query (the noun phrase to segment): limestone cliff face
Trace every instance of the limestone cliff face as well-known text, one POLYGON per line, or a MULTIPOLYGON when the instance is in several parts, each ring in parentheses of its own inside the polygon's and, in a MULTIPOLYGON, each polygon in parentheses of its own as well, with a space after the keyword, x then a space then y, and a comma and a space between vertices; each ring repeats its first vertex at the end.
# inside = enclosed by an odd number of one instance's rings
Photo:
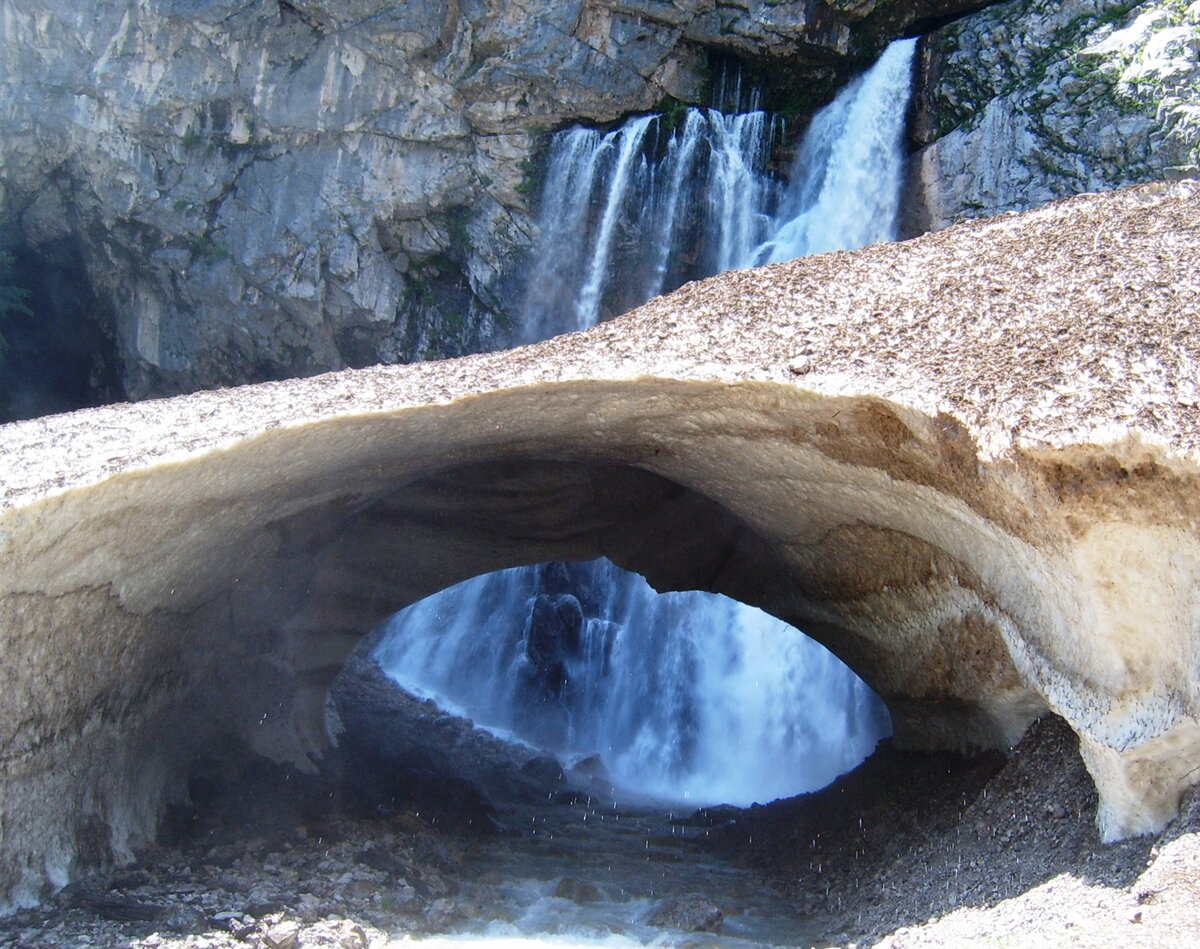
POLYGON ((4 241, 36 249, 71 243, 106 306, 129 393, 133 397, 479 349, 501 342, 519 294, 521 261, 533 228, 528 205, 538 144, 547 131, 571 121, 605 122, 654 105, 668 95, 692 102, 702 97, 711 51, 810 68, 825 79, 865 61, 885 37, 919 18, 976 5, 968 2, 761 2, 757 0, 441 0, 427 3, 303 0, 105 0, 83 6, 45 0, 1 0, 0 16, 0 198, 7 223, 4 241))
POLYGON ((152 834, 162 801, 184 782, 188 750, 234 735, 264 755, 305 764, 326 749, 327 688, 353 646, 390 612, 468 576, 518 563, 608 556, 664 589, 711 589, 763 607, 803 628, 848 662, 889 703, 899 740, 928 747, 1004 747, 1048 707, 1072 724, 1100 793, 1099 823, 1110 838, 1160 827, 1200 771, 1200 345, 1194 303, 1200 296, 1200 185, 1186 182, 1077 198, 1018 216, 968 223, 912 241, 726 275, 689 286, 597 329, 511 352, 342 373, 42 418, 0 428, 0 865, 0 900, 34 900, 47 880, 61 885, 79 861, 124 857, 152 834))
POLYGON ((1181 0, 1014 0, 958 21, 931 34, 924 42, 916 138, 923 147, 914 160, 913 187, 916 216, 909 226, 919 230, 944 227, 955 219, 1029 208, 1068 195, 1195 173, 1200 169, 1200 3, 1181 0))

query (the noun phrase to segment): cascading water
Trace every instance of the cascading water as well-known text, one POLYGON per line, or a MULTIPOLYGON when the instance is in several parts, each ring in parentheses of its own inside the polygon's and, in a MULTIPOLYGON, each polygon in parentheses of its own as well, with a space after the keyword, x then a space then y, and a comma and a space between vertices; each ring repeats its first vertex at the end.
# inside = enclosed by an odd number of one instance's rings
MULTIPOLYGON (((680 116, 641 116, 608 133, 578 128, 559 133, 552 141, 540 212, 539 238, 521 320, 524 340, 532 341, 594 325, 599 319, 625 311, 686 281, 720 272, 834 250, 851 249, 894 238, 905 159, 902 143, 916 40, 891 44, 874 67, 851 83, 813 119, 796 152, 786 185, 768 173, 773 150, 784 134, 783 120, 758 110, 727 115, 714 109, 688 109, 680 116)), ((740 88, 730 92, 724 79, 718 96, 738 102, 745 97, 740 88)))
POLYGON ((854 81, 814 118, 796 154, 790 178, 790 186, 777 213, 770 238, 743 260, 744 267, 837 250, 847 250, 894 239, 904 168, 903 139, 916 39, 892 43, 872 69, 854 81))
POLYGON ((568 761, 598 754, 617 786, 666 800, 747 805, 822 787, 864 758, 887 728, 887 714, 878 698, 828 651, 793 628, 760 611, 716 595, 656 593, 643 579, 602 560, 589 564, 500 571, 437 593, 393 617, 375 656, 380 665, 410 689, 464 713, 482 727, 521 738, 568 761))
POLYGON ((580 127, 558 134, 553 141, 542 203, 539 244, 527 290, 521 324, 527 342, 591 326, 604 316, 622 312, 680 284, 686 277, 720 272, 743 265, 750 252, 770 236, 770 220, 763 209, 777 204, 783 187, 764 173, 771 146, 781 133, 782 121, 759 111, 729 115, 714 110, 689 109, 672 131, 663 116, 641 116, 606 134, 580 127), (653 162, 646 151, 660 148, 663 154, 653 162))
MULTIPOLYGON (((641 578, 599 562, 514 569, 474 579, 414 605, 393 618, 375 656, 400 685, 458 709, 484 725, 564 755, 599 754, 618 785, 665 799, 746 804, 818 788, 860 761, 889 729, 885 708, 848 669, 804 635, 755 609, 718 597, 694 594, 655 595, 641 578)), ((766 173, 772 150, 782 133, 782 122, 758 110, 730 115, 696 108, 674 118, 643 115, 608 133, 573 128, 554 137, 542 201, 539 248, 528 288, 523 325, 528 341, 589 326, 696 276, 893 238, 904 161, 902 139, 915 41, 900 41, 814 118, 796 153, 788 187, 766 173)), ((721 95, 744 101, 740 83, 721 95)))

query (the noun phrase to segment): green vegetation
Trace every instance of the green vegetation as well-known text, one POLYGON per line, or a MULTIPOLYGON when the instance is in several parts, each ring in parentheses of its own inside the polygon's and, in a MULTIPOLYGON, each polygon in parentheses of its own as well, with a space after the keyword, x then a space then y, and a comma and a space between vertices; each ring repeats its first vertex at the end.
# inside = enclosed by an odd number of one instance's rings
POLYGON ((655 107, 655 111, 661 114, 659 125, 661 133, 668 137, 674 133, 684 122, 688 108, 687 104, 677 98, 667 95, 655 107))
POLYGON ((521 160, 519 167, 523 175, 522 179, 517 185, 515 189, 518 193, 525 195, 535 194, 540 191, 542 174, 541 163, 532 156, 521 160))
POLYGON ((193 235, 189 241, 188 248, 192 256, 196 261, 213 262, 232 259, 232 255, 229 250, 216 242, 208 233, 193 235))
POLYGON ((450 244, 449 249, 452 254, 467 256, 471 248, 471 240, 468 227, 471 216, 471 210, 463 206, 456 206, 449 209, 446 214, 446 223, 450 244))

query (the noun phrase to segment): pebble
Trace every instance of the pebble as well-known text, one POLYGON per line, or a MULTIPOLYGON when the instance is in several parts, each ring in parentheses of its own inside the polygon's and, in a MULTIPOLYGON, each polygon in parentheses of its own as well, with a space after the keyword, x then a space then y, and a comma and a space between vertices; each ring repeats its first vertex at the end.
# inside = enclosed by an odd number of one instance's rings
POLYGON ((274 925, 264 933, 262 937, 264 945, 269 949, 293 949, 298 942, 301 929, 300 925, 292 921, 288 921, 274 925))

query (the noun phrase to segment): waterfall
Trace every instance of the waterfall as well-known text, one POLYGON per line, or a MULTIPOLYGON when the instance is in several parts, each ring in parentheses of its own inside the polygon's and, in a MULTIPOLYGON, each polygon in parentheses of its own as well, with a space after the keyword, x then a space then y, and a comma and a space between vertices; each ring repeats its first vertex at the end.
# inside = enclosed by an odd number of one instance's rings
POLYGON ((618 787, 671 801, 747 805, 822 787, 866 756, 887 728, 887 714, 880 701, 836 657, 797 630, 760 611, 716 595, 655 593, 644 580, 604 560, 591 564, 505 570, 449 588, 394 616, 375 656, 382 667, 409 688, 501 735, 515 735, 568 761, 598 754, 618 787))
MULTIPOLYGON (((619 786, 668 800, 748 804, 821 787, 865 757, 890 727, 883 704, 839 661, 803 634, 758 610, 720 597, 698 594, 656 595, 640 577, 600 562, 512 569, 476 578, 417 603, 392 618, 375 654, 382 667, 401 685, 474 719, 479 724, 567 757, 597 754, 619 786)), ((797 149, 787 185, 767 173, 772 150, 784 134, 781 120, 755 108, 730 115, 714 109, 689 109, 678 115, 638 117, 611 131, 568 129, 553 138, 541 205, 540 236, 521 321, 527 341, 587 327, 695 277, 835 249, 848 249, 893 238, 904 160, 902 141, 915 41, 900 41, 815 116, 797 149)), ((722 72, 717 103, 758 104, 737 73, 722 72)))
POLYGON ((557 134, 552 143, 541 207, 538 242, 520 321, 526 342, 587 327, 681 284, 686 279, 739 267, 771 234, 771 218, 762 210, 779 203, 784 187, 764 173, 772 143, 782 134, 782 121, 761 111, 728 115, 712 109, 688 109, 679 116, 641 116, 604 135, 592 129, 573 129, 557 134))
MULTIPOLYGON (((712 109, 688 109, 678 116, 640 116, 607 133, 577 128, 558 133, 552 141, 539 218, 539 236, 520 320, 524 342, 585 328, 693 279, 729 270, 894 239, 905 160, 903 138, 916 40, 893 42, 872 68, 852 82, 814 117, 796 150, 786 185, 767 173, 772 151, 784 136, 783 120, 760 110, 728 114, 712 109)), ((758 101, 742 91, 740 74, 722 73, 717 94, 722 99, 758 101)))
POLYGON ((793 162, 790 187, 776 216, 772 236, 744 260, 744 265, 777 262, 829 251, 852 249, 894 239, 904 168, 903 136, 910 93, 910 79, 916 39, 892 43, 872 69, 854 81, 813 119, 793 162))

